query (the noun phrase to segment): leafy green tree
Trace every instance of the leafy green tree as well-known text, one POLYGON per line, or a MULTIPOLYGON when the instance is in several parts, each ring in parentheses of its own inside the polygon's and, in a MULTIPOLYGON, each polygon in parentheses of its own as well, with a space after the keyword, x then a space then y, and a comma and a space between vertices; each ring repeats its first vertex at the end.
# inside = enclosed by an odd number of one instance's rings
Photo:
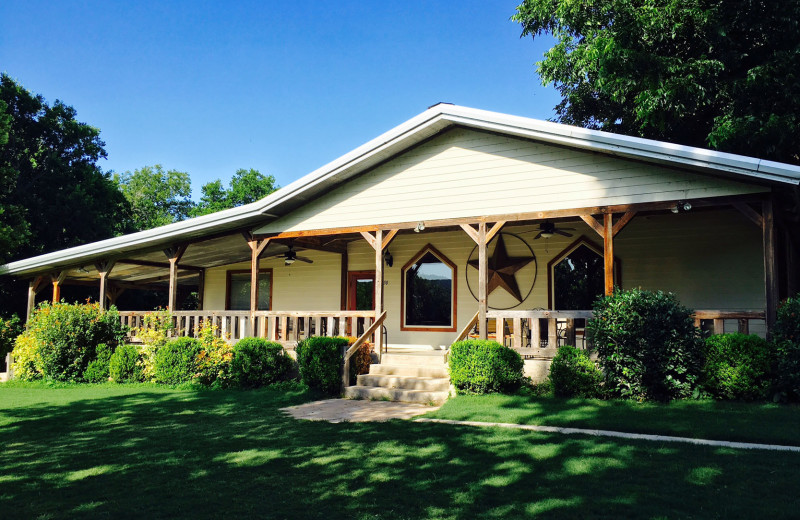
POLYGON ((251 203, 265 197, 278 189, 275 179, 272 175, 265 175, 254 169, 238 169, 230 180, 227 190, 223 185, 221 180, 214 180, 202 186, 202 196, 200 202, 192 209, 191 216, 199 216, 251 203))
POLYGON ((189 216, 193 206, 191 198, 191 181, 188 173, 172 170, 165 171, 160 163, 153 166, 145 166, 132 172, 129 171, 114 177, 122 193, 130 205, 130 211, 129 215, 131 226, 136 230, 145 230, 183 220, 189 216))
POLYGON ((543 84, 554 85, 563 98, 556 108, 557 122, 755 156, 795 164, 800 163, 800 30, 800 0, 776 2, 757 0, 523 0, 512 19, 522 25, 522 36, 554 35, 557 42, 536 65, 543 84))
MULTIPOLYGON (((108 174, 103 172, 96 162, 107 155, 98 129, 76 120, 76 110, 57 100, 51 106, 40 96, 32 93, 3 73, 0 77, 0 262, 6 262, 107 238, 123 232, 126 224, 118 217, 127 213, 126 201, 108 174)), ((8 277, 1 277, 0 282, 0 314, 24 311, 24 282, 16 282, 8 277)))

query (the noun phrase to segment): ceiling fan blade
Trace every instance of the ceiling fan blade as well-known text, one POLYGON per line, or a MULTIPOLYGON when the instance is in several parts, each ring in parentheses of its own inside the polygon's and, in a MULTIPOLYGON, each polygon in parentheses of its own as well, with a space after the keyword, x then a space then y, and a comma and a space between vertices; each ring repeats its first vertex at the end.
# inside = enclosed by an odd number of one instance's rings
POLYGON ((574 228, 562 227, 560 228, 556 228, 558 229, 570 231, 574 231, 576 229, 574 228))
POLYGON ((285 252, 283 253, 275 254, 263 257, 261 258, 263 259, 280 258, 284 258, 285 256, 285 252))
POLYGON ((534 240, 540 239, 542 237, 542 233, 544 233, 540 231, 534 238, 534 240))
POLYGON ((563 230, 563 229, 556 228, 553 230, 554 232, 567 237, 572 237, 573 235, 564 231, 563 230))
POLYGON ((295 260, 311 264, 312 262, 313 264, 313 260, 310 259, 305 257, 299 256, 298 255, 295 259, 295 260))

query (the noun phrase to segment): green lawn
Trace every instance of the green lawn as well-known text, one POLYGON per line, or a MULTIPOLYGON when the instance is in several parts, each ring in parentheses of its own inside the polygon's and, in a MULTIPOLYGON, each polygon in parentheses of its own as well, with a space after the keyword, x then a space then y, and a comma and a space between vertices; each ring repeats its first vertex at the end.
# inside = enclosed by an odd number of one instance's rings
MULTIPOLYGON (((59 388, 13 384, 0 387, 0 518, 348 518, 515 518, 540 514, 540 518, 796 518, 800 508, 799 455, 793 454, 614 440, 510 430, 395 421, 382 424, 334 424, 298 421, 283 416, 277 408, 309 400, 305 393, 268 390, 247 392, 171 390, 149 386, 78 386, 59 388)), ((448 404, 444 410, 460 405, 461 397, 448 404)))
POLYGON ((757 403, 721 402, 710 400, 695 400, 677 401, 667 405, 616 400, 565 399, 522 395, 488 395, 484 396, 461 396, 449 400, 438 412, 428 415, 434 418, 445 419, 601 429, 637 433, 657 434, 696 438, 800 446, 800 406, 757 403))

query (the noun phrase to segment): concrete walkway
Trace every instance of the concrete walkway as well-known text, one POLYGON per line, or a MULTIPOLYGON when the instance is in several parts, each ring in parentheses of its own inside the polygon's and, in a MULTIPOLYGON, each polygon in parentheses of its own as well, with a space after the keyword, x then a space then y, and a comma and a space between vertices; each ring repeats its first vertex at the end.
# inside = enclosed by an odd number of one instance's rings
POLYGON ((674 442, 708 446, 742 449, 755 449, 777 451, 796 452, 800 453, 800 447, 792 446, 711 440, 682 437, 631 433, 603 430, 514 424, 510 423, 501 423, 420 418, 414 422, 424 422, 481 427, 497 427, 550 433, 575 434, 664 442, 674 442))
POLYGON ((438 409, 438 406, 431 406, 415 403, 343 399, 328 399, 280 409, 285 413, 297 419, 327 421, 334 423, 347 422, 368 422, 385 421, 393 419, 409 419, 438 409))

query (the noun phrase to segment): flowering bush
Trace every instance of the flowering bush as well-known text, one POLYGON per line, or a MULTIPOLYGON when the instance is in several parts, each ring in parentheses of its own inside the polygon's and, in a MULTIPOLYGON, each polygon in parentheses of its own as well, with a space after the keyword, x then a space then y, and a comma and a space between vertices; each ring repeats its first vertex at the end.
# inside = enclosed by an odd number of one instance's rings
POLYGON ((7 319, 0 318, 0 370, 4 365, 7 353, 11 352, 14 347, 15 340, 24 331, 23 326, 21 321, 17 315, 13 315, 11 318, 7 319))
MULTIPOLYGON (((61 381, 82 381, 88 364, 97 357, 96 349, 99 344, 104 343, 113 348, 125 339, 125 329, 121 324, 119 315, 114 306, 105 312, 97 303, 75 304, 43 302, 34 312, 23 335, 32 339, 33 344, 23 341, 23 346, 37 350, 38 359, 34 364, 46 379, 61 381)), ((37 358, 28 354, 28 360, 37 358)))
POLYGON ((223 337, 219 336, 218 326, 205 322, 201 328, 194 330, 201 347, 196 357, 196 364, 194 380, 203 385, 218 387, 226 387, 230 385, 231 362, 233 357, 233 348, 223 337))
POLYGON ((41 357, 39 353, 38 345, 34 337, 24 334, 17 337, 13 351, 13 362, 12 367, 15 378, 25 381, 31 381, 43 378, 42 364, 41 357))

